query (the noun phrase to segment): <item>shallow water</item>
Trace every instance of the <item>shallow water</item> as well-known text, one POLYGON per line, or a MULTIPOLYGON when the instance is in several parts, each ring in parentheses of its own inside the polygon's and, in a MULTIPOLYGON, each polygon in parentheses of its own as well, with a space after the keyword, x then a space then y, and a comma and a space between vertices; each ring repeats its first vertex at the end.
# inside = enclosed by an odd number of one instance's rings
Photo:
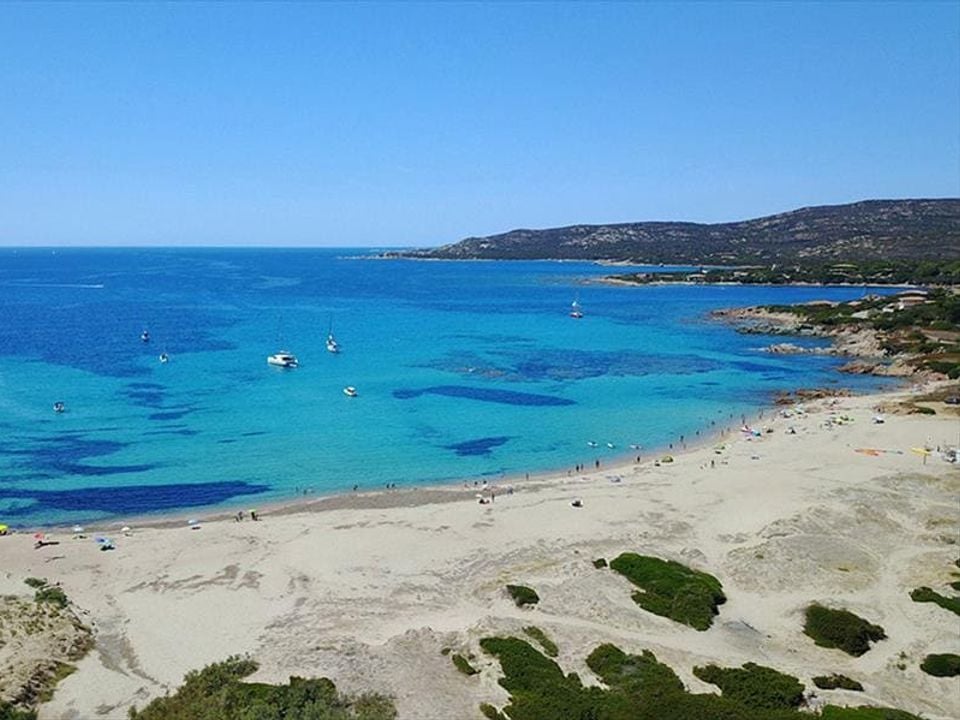
POLYGON ((862 296, 864 288, 693 286, 615 287, 584 283, 610 269, 587 263, 517 262, 425 262, 373 260, 354 250, 147 249, 23 250, 0 250, 0 521, 18 526, 106 519, 204 506, 245 507, 302 493, 336 491, 534 472, 649 451, 758 409, 776 390, 834 384, 871 390, 880 380, 836 374, 837 359, 814 356, 771 356, 758 350, 772 339, 738 333, 705 317, 711 308, 862 296), (302 367, 287 371, 266 365, 266 356, 283 348, 297 354, 302 367), (323 341, 331 327, 343 349, 337 356, 326 352, 323 341), (586 316, 577 321, 566 314, 578 296, 586 316), (359 389, 356 399, 342 394, 346 384, 359 389), (57 399, 67 404, 62 415, 51 410, 57 399))

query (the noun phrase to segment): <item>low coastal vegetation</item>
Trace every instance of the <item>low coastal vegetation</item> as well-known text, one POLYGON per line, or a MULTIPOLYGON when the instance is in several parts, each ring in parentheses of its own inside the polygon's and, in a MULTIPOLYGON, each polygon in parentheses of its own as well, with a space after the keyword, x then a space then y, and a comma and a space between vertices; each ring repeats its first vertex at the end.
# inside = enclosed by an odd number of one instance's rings
POLYGON ((726 601, 720 581, 708 573, 693 570, 677 562, 633 553, 623 553, 610 562, 610 568, 621 574, 640 589, 632 594, 633 600, 645 610, 690 626, 698 630, 705 631, 711 626, 714 616, 718 614, 718 606, 726 601))
POLYGON ((957 615, 960 615, 960 597, 947 597, 938 593, 930 588, 924 586, 914 590, 909 594, 912 600, 922 603, 926 602, 933 603, 957 615))
POLYGON ((557 657, 559 652, 558 647, 543 630, 535 626, 528 626, 523 628, 523 632, 536 641, 541 647, 546 655, 552 658, 557 657))
POLYGON ((593 564, 594 568, 599 569, 606 568, 608 564, 605 558, 598 558, 593 560, 593 564))
POLYGON ((35 711, 20 709, 5 701, 0 700, 0 720, 36 720, 37 716, 35 711))
POLYGON ((951 677, 960 675, 960 655, 947 653, 945 654, 930 654, 925 657, 920 666, 923 671, 930 675, 938 677, 951 677))
POLYGON ((141 710, 131 707, 128 717, 132 720, 265 720, 395 720, 396 712, 392 700, 382 695, 372 694, 349 696, 339 692, 328 678, 307 679, 291 677, 287 685, 272 685, 261 683, 247 683, 242 680, 257 670, 258 664, 252 659, 234 656, 222 662, 211 664, 198 671, 188 672, 183 684, 174 694, 155 699, 141 710))
POLYGON ((812 604, 806 608, 804 631, 819 646, 827 648, 837 648, 853 656, 861 656, 870 649, 870 642, 875 642, 886 638, 885 630, 880 626, 873 624, 849 611, 828 608, 817 604, 812 604))
POLYGON ((523 607, 527 605, 534 605, 538 603, 540 599, 536 591, 529 587, 521 585, 506 585, 507 591, 518 607, 523 607))
POLYGON ((862 684, 842 674, 833 674, 828 676, 817 676, 812 678, 814 685, 819 688, 824 690, 839 689, 854 691, 863 691, 862 684))
POLYGON ((740 668, 722 668, 715 665, 694 668, 693 672, 695 676, 704 681, 718 686, 723 692, 723 696, 737 701, 749 707, 761 709, 795 708, 803 703, 804 686, 797 678, 779 672, 771 668, 748 662, 740 668))
MULTIPOLYGON (((749 664, 740 669, 698 668, 694 672, 708 677, 722 689, 722 695, 690 693, 671 667, 659 661, 653 653, 645 650, 639 655, 628 654, 611 644, 599 645, 586 659, 587 666, 604 685, 584 684, 576 673, 565 673, 556 662, 546 657, 526 641, 512 637, 490 637, 481 640, 481 647, 499 660, 503 673, 499 683, 510 695, 509 703, 501 710, 487 703, 480 706, 481 713, 490 720, 594 720, 689 720, 694 717, 715 720, 801 720, 809 715, 801 711, 803 687, 799 680, 770 668, 749 664)), ((821 716, 830 720, 921 720, 909 713, 880 708, 842 708, 827 705, 821 716)))
POLYGON ((477 674, 479 671, 473 667, 467 658, 459 654, 453 654, 451 657, 452 662, 459 671, 465 675, 469 676, 477 674))

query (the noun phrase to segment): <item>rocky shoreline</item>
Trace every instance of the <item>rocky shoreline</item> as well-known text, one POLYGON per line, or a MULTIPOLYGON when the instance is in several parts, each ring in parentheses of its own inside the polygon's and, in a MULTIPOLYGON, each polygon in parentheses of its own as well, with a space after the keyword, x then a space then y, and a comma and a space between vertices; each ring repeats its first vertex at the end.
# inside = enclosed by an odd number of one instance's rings
POLYGON ((763 307, 747 307, 714 310, 710 317, 732 324, 740 333, 753 334, 827 338, 832 342, 829 347, 807 348, 788 341, 770 344, 762 349, 767 352, 780 355, 801 354, 827 355, 849 357, 850 361, 839 368, 840 372, 893 377, 910 377, 926 379, 940 379, 934 374, 919 368, 911 363, 915 356, 908 353, 889 354, 884 345, 884 336, 882 332, 869 328, 846 326, 830 327, 813 323, 794 313, 770 310, 763 307))

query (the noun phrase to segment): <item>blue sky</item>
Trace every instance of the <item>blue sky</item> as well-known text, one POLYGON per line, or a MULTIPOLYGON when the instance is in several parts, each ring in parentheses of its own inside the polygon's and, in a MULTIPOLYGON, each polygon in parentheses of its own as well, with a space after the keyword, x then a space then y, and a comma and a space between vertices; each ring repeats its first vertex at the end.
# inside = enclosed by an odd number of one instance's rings
POLYGON ((727 221, 815 205, 876 198, 960 196, 960 3, 560 3, 404 3, 368 4, 0 4, 0 245, 433 245, 514 228, 647 220, 727 221))

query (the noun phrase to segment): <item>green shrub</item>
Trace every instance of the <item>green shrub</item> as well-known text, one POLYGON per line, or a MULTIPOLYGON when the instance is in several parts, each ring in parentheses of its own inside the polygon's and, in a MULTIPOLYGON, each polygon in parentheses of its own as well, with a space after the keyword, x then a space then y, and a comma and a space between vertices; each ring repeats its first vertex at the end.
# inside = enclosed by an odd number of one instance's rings
POLYGON ((842 674, 833 674, 828 676, 819 676, 812 678, 813 682, 818 688, 826 690, 835 689, 842 689, 854 691, 863 691, 863 686, 859 683, 842 674))
POLYGON ((187 674, 182 685, 175 694, 156 699, 139 712, 134 706, 129 713, 131 720, 276 720, 304 720, 315 718, 326 720, 395 720, 396 711, 390 699, 374 694, 367 694, 351 697, 340 694, 333 683, 327 678, 309 679, 291 677, 287 685, 271 685, 260 683, 245 683, 240 680, 257 670, 257 663, 247 658, 236 656, 187 674))
POLYGON ((61 608, 65 608, 69 602, 67 597, 63 590, 58 587, 50 586, 43 586, 35 592, 35 601, 42 603, 44 602, 53 604, 61 608))
POLYGON ((693 668, 693 674, 700 679, 720 687, 724 696, 737 701, 751 708, 768 709, 795 708, 802 703, 804 687, 797 678, 781 673, 771 668, 748 662, 740 668, 723 668, 713 665, 693 668))
POLYGON ((684 685, 670 667, 658 661, 652 652, 644 650, 642 655, 628 655, 612 644, 604 644, 597 647, 586 659, 587 666, 610 687, 618 689, 633 697, 661 698, 675 694, 684 692, 684 685))
POLYGON ((0 698, 0 720, 36 720, 37 716, 35 711, 30 710, 22 710, 5 701, 0 698))
MULTIPOLYGON (((757 694, 747 693, 752 702, 776 704, 775 708, 755 707, 730 697, 726 688, 723 694, 690 694, 670 667, 659 662, 651 652, 645 651, 640 655, 631 655, 610 644, 598 646, 587 659, 587 665, 608 687, 585 687, 575 673, 565 675, 560 667, 523 640, 516 638, 483 638, 480 646, 499 660, 504 676, 498 683, 510 693, 510 703, 500 712, 491 706, 481 706, 481 712, 491 720, 708 720, 803 720, 811 716, 787 704, 793 701, 798 681, 768 668, 747 670, 748 676, 759 690, 757 694)), ((823 716, 829 720, 921 720, 912 715, 898 711, 875 708, 846 709, 827 706, 823 716)))
POLYGON ((509 593, 518 607, 522 607, 526 605, 534 605, 538 603, 540 599, 537 593, 532 589, 528 587, 520 585, 507 585, 506 588, 509 593))
POLYGON ((958 581, 953 581, 948 585, 953 589, 959 591, 960 591, 960 580, 956 580, 958 581))
POLYGON ((929 602, 934 603, 945 609, 954 613, 960 616, 960 597, 947 597, 940 594, 927 587, 921 587, 913 590, 910 594, 911 599, 917 602, 929 602))
POLYGON ((477 674, 479 671, 472 666, 466 658, 459 654, 453 654, 451 657, 453 663, 459 671, 465 675, 469 676, 477 674))
POLYGON ((918 406, 920 405, 911 407, 911 412, 914 414, 935 415, 936 411, 932 408, 925 406, 918 406))
POLYGON ((490 720, 507 720, 494 706, 487 703, 481 703, 479 707, 480 710, 483 715, 490 720))
POLYGON ((886 636, 882 627, 872 624, 849 611, 826 608, 817 604, 812 604, 806 610, 806 617, 804 632, 813 639, 818 646, 829 648, 838 648, 853 656, 859 656, 870 650, 870 642, 883 640, 886 636))
POLYGON ((922 718, 903 711, 893 709, 864 706, 856 707, 840 707, 829 705, 823 708, 821 715, 821 720, 922 720, 922 718))
POLYGON ((528 626, 523 628, 523 632, 534 639, 543 649, 547 656, 554 658, 558 656, 558 647, 546 634, 543 630, 535 626, 528 626))
POLYGON ((930 675, 938 677, 951 677, 960 675, 960 655, 954 654, 931 654, 926 656, 920 666, 923 671, 930 675))
POLYGON ((718 606, 726 601, 721 584, 715 577, 706 573, 693 570, 679 563, 633 553, 623 553, 610 563, 611 568, 624 576, 640 589, 632 595, 633 600, 645 610, 677 621, 702 631, 708 629, 718 611, 718 606))
POLYGON ((594 560, 593 561, 593 566, 598 569, 606 568, 608 564, 605 558, 599 558, 594 560))
POLYGON ((24 583, 33 588, 38 589, 44 587, 48 581, 44 578, 29 577, 24 580, 24 583))

